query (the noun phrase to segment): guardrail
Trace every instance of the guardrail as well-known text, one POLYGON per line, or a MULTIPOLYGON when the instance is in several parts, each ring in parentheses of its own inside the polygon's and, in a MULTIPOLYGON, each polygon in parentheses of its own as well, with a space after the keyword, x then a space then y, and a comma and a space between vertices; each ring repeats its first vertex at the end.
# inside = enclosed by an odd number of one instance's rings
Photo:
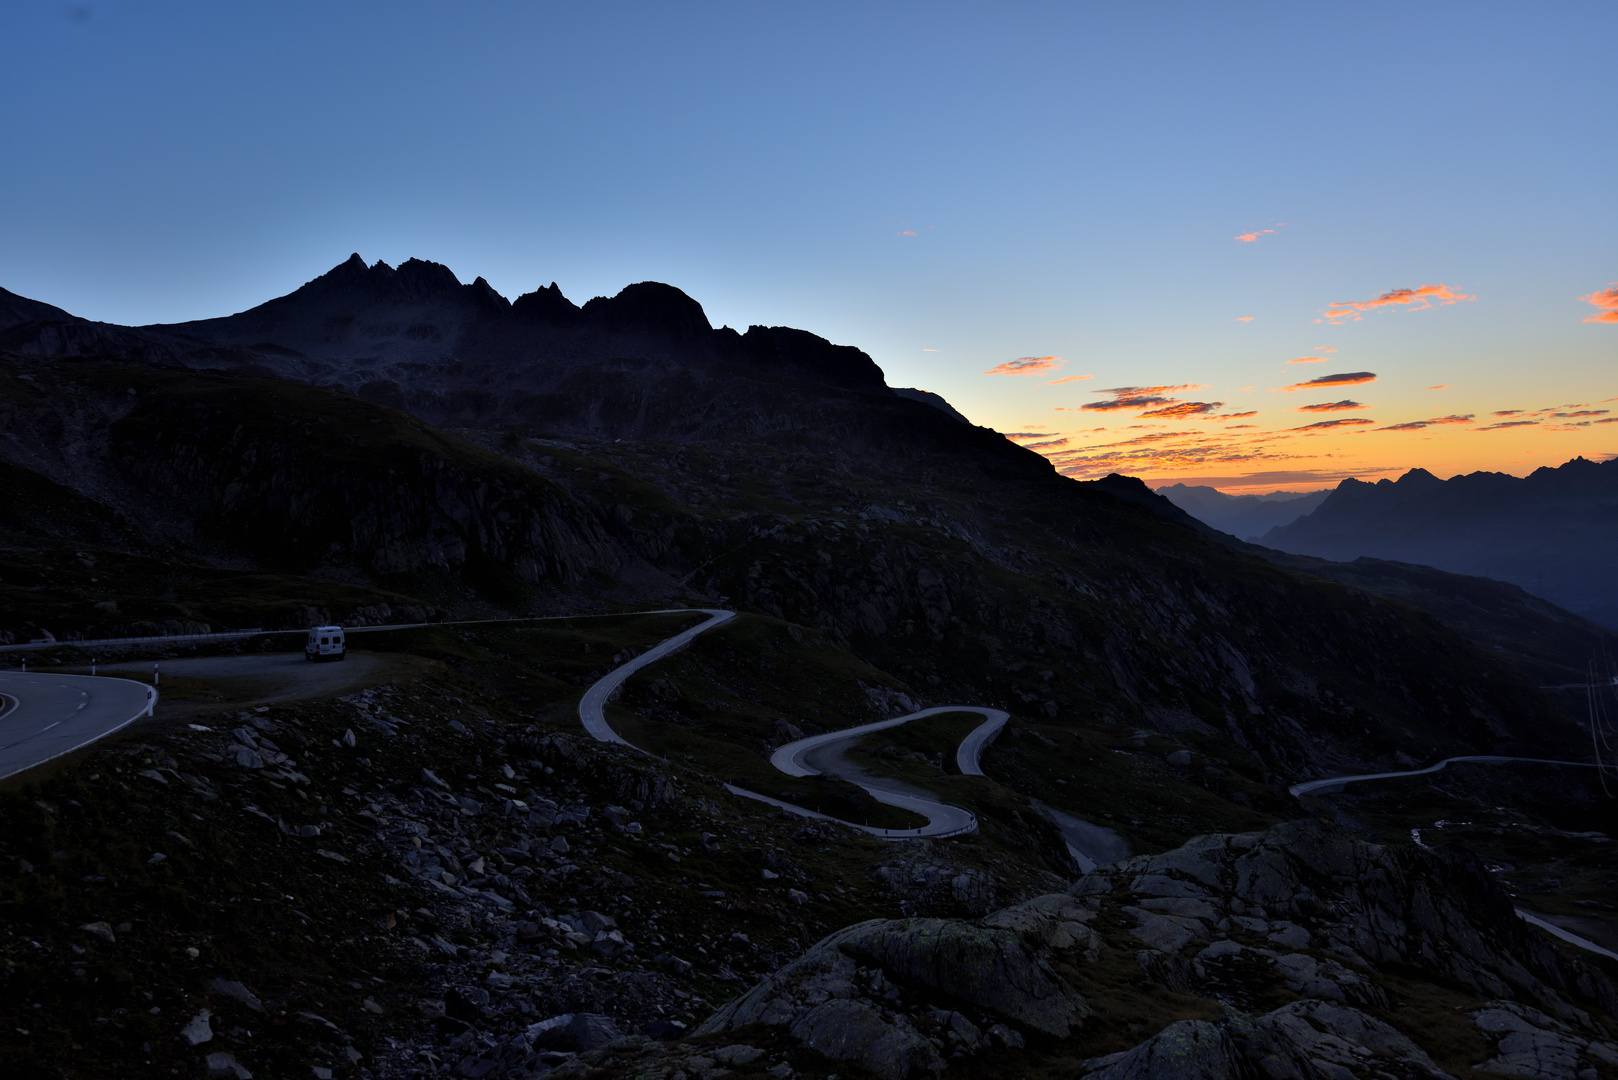
MULTIPOLYGON (((306 634, 309 628, 280 629, 248 629, 201 634, 159 635, 102 639, 64 639, 0 645, 0 652, 33 651, 62 647, 85 648, 193 642, 286 634, 306 634)), ((559 615, 391 624, 372 624, 343 627, 345 634, 439 627, 623 617, 635 615, 662 614, 677 614, 704 610, 676 608, 645 612, 605 612, 559 615)))
POLYGON ((143 636, 103 639, 33 641, 18 644, 0 645, 0 652, 35 651, 62 647, 85 648, 222 640, 258 636, 268 633, 303 633, 307 631, 267 631, 261 628, 201 634, 143 636))

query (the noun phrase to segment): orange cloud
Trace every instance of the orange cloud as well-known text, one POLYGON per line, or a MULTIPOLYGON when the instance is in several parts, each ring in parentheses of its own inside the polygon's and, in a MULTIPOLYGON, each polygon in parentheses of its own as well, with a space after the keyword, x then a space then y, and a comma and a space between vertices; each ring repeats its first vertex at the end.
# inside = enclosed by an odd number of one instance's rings
POLYGON ((1315 347, 1313 351, 1327 353, 1334 353, 1337 351, 1335 347, 1323 346, 1315 347))
POLYGON ((1025 375, 1054 370, 1062 366, 1063 358, 1059 356, 1045 356, 1041 357, 1024 357, 1004 362, 982 373, 991 375, 1025 375))
POLYGON ((1513 409, 1511 410, 1494 411, 1491 415, 1497 417, 1520 415, 1524 410, 1517 410, 1513 409))
POLYGON ((916 235, 916 232, 912 230, 901 230, 897 235, 906 236, 910 236, 912 237, 916 235))
POLYGON ((1070 440, 1065 437, 1042 442, 1021 444, 1026 448, 1037 451, 1045 448, 1062 446, 1068 444, 1070 440))
POLYGON ((1375 373, 1365 372, 1352 372, 1328 375, 1290 385, 1279 389, 1289 392, 1298 390, 1362 384, 1374 381, 1377 377, 1375 373))
POLYGON ((1581 321, 1599 323, 1618 323, 1618 282, 1614 282, 1607 289, 1597 291, 1579 298, 1601 309, 1599 313, 1586 317, 1581 321))
POLYGON ((1246 323, 1254 321, 1254 317, 1250 316, 1245 316, 1241 317, 1237 317, 1231 321, 1238 321, 1246 323))
POLYGON ((1159 417, 1167 419, 1187 419, 1210 414, 1223 406, 1225 402, 1175 402, 1141 413, 1141 417, 1159 417))
POLYGON ((1010 432, 1008 433, 1003 433, 1005 438, 1012 439, 1039 438, 1046 438, 1050 437, 1052 433, 1048 432, 1010 432))
POLYGON ((1051 381, 1046 385, 1057 385, 1069 382, 1087 380, 1094 377, 1091 375, 1076 375, 1059 378, 1051 381))
POLYGON ((1298 407, 1297 411, 1319 413, 1358 410, 1369 407, 1354 401, 1345 399, 1340 401, 1307 405, 1298 407))
POLYGON ((1415 421, 1386 426, 1377 430, 1386 431, 1413 430, 1425 429, 1430 426, 1439 425, 1468 424, 1472 422, 1474 418, 1473 413, 1464 415, 1451 415, 1444 417, 1415 421))
POLYGON ((1493 430, 1523 426, 1537 426, 1540 422, 1536 420, 1516 420, 1514 421, 1506 421, 1482 426, 1476 429, 1481 431, 1486 430, 1493 430))
POLYGON ((1183 391, 1205 388, 1200 384, 1185 384, 1175 386, 1125 387, 1094 391, 1093 393, 1115 395, 1112 400, 1085 404, 1077 408, 1088 411, 1109 411, 1145 409, 1175 404, 1177 400, 1167 395, 1183 391))
MULTIPOLYGON (((1211 417, 1213 419, 1222 421, 1226 420, 1249 417, 1257 414, 1257 410, 1249 410, 1247 411, 1224 414, 1211 417)), ((1249 427, 1253 425, 1232 425, 1232 427, 1249 427)))
POLYGON ((1315 422, 1291 430, 1306 431, 1318 429, 1324 429, 1373 424, 1372 420, 1365 418, 1340 418, 1331 420, 1315 422))
POLYGON ((1391 290, 1372 300, 1359 302, 1336 302, 1330 305, 1318 320, 1333 324, 1340 324, 1345 321, 1359 321, 1363 316, 1359 313, 1384 307, 1404 306, 1411 310, 1420 310, 1432 307, 1435 300, 1442 306, 1464 301, 1475 300, 1476 296, 1457 293, 1446 285, 1440 283, 1420 286, 1414 289, 1404 288, 1391 290))
POLYGON ((1323 362, 1328 358, 1324 356, 1305 356, 1286 361, 1289 364, 1298 364, 1323 362))
POLYGON ((1558 418, 1572 418, 1604 415, 1610 412, 1610 410, 1604 409, 1584 409, 1570 412, 1557 412, 1552 415, 1558 418))
POLYGON ((1248 243, 1256 242, 1261 236, 1275 233, 1275 229, 1264 229, 1237 235, 1234 239, 1241 242, 1248 243))
POLYGON ((1444 390, 1454 388, 1448 384, 1439 384, 1437 385, 1429 386, 1427 390, 1444 390))

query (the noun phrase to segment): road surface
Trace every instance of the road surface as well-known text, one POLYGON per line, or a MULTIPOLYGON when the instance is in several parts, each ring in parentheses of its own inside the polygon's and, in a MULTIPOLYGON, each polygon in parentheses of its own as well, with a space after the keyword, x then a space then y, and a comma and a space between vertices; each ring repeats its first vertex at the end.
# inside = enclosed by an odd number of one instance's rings
POLYGON ((0 765, 0 780, 10 777, 81 748, 151 713, 157 697, 155 690, 139 682, 117 678, 82 676, 43 672, 0 672, 0 765))
MULTIPOLYGON (((817 751, 833 750, 866 734, 897 727, 914 720, 947 713, 977 713, 986 719, 963 740, 956 754, 962 774, 983 776, 979 760, 984 748, 1009 720, 1008 712, 979 706, 943 706, 921 710, 897 717, 804 738, 778 748, 771 756, 771 765, 789 776, 804 777, 826 773, 826 758, 815 760, 817 751)), ((893 779, 872 777, 855 768, 835 767, 837 773, 866 791, 879 802, 915 812, 928 819, 927 825, 915 830, 868 830, 877 835, 943 837, 976 831, 978 821, 970 811, 943 802, 893 779)))
POLYGON ((598 741, 618 744, 638 750, 609 726, 604 715, 604 707, 609 698, 631 674, 685 646, 700 633, 731 621, 736 616, 734 611, 714 609, 674 609, 669 611, 626 613, 635 615, 700 612, 708 615, 709 619, 658 644, 639 656, 614 669, 587 690, 579 704, 580 719, 588 733, 598 741))
POLYGON ((1319 779, 1294 785, 1289 788, 1289 794, 1298 797, 1317 792, 1332 793, 1351 783, 1375 780, 1418 776, 1436 773, 1452 763, 1502 764, 1513 763, 1527 763, 1600 768, 1596 763, 1504 756, 1460 756, 1445 759, 1432 766, 1415 770, 1351 775, 1319 779))
MULTIPOLYGON (((260 653, 176 659, 156 662, 161 676, 193 678, 206 682, 229 695, 227 700, 216 702, 203 700, 186 703, 197 709, 242 708, 281 702, 333 696, 372 684, 404 666, 393 657, 350 650, 341 662, 310 663, 301 651, 282 653, 260 653)), ((151 660, 101 664, 98 671, 137 674, 149 679, 155 666, 151 660)), ((177 698, 170 696, 165 710, 174 708, 177 698)))

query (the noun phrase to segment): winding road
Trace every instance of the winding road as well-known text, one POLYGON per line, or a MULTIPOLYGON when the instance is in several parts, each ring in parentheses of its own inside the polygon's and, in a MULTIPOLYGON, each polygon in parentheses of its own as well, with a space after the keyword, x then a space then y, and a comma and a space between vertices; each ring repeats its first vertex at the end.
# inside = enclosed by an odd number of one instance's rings
POLYGON ((598 741, 617 744, 639 750, 620 736, 607 722, 604 715, 604 706, 611 696, 629 676, 644 667, 682 648, 698 635, 733 620, 736 612, 720 609, 670 609, 657 611, 631 613, 637 615, 686 613, 700 612, 709 615, 708 619, 664 641, 616 668, 589 687, 579 702, 579 716, 587 732, 598 741))
MULTIPOLYGON (((1414 770, 1350 775, 1313 780, 1291 786, 1288 790, 1295 797, 1318 793, 1325 794, 1336 793, 1349 783, 1420 776, 1437 773, 1452 763, 1499 764, 1521 763, 1596 768, 1603 767, 1595 763, 1506 756, 1472 755, 1448 758, 1428 767, 1414 770)), ((1541 916, 1521 908, 1514 908, 1515 913, 1525 921, 1580 949, 1613 959, 1618 959, 1618 954, 1596 943, 1552 923, 1541 916)))
MULTIPOLYGON (((850 822, 729 784, 725 785, 732 794, 762 802, 803 817, 832 821, 883 839, 941 838, 977 831, 977 818, 969 811, 892 782, 863 777, 852 781, 881 803, 913 812, 927 819, 927 824, 917 829, 887 829, 850 822)), ((980 754, 1010 719, 1005 711, 978 706, 940 706, 898 717, 800 739, 777 749, 771 757, 772 764, 786 775, 798 777, 817 775, 819 771, 802 761, 809 752, 922 718, 945 713, 968 712, 984 716, 986 720, 966 736, 957 751, 957 762, 963 774, 981 776, 980 754)), ((695 636, 733 620, 736 612, 722 609, 676 609, 634 614, 660 614, 699 610, 710 618, 670 638, 616 668, 592 685, 579 701, 579 717, 587 732, 598 741, 617 744, 644 753, 650 753, 626 740, 610 727, 603 712, 607 701, 631 674, 687 645, 695 636)))
POLYGON ((145 684, 126 679, 51 673, 0 672, 0 779, 11 777, 88 745, 124 727, 143 716, 150 715, 156 703, 157 691, 145 684))
POLYGON ((1595 763, 1505 756, 1472 755, 1448 758, 1428 767, 1414 770, 1351 775, 1319 779, 1292 785, 1288 790, 1292 796, 1297 797, 1318 792, 1332 793, 1351 783, 1376 780, 1428 775, 1442 770, 1451 763, 1502 764, 1513 763, 1524 763, 1597 768, 1602 767, 1595 763))

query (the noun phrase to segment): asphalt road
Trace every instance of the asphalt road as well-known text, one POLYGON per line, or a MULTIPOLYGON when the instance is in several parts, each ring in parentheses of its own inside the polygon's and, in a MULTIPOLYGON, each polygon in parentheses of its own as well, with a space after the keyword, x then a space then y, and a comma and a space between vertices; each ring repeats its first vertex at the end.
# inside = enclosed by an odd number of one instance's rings
POLYGON ((866 734, 896 727, 917 719, 948 713, 969 712, 986 717, 962 742, 957 752, 957 761, 963 774, 983 776, 979 761, 983 750, 1010 718, 1004 711, 976 706, 943 706, 921 710, 901 716, 804 738, 778 748, 771 756, 771 765, 789 776, 806 777, 833 771, 867 791, 879 802, 911 811, 929 819, 926 825, 914 830, 884 830, 863 827, 879 836, 941 837, 973 832, 977 827, 976 816, 966 809, 942 802, 924 792, 889 778, 872 777, 842 760, 838 751, 846 744, 866 734))
POLYGON ((0 694, 9 700, 0 707, 0 779, 4 779, 86 746, 150 713, 156 701, 156 691, 140 682, 117 678, 82 676, 45 672, 0 672, 0 694))
POLYGON ((1505 756, 1460 756, 1445 759, 1432 766, 1415 770, 1352 775, 1319 779, 1294 785, 1288 789, 1290 794, 1297 797, 1318 792, 1329 793, 1337 791, 1347 784, 1366 781, 1418 776, 1436 773, 1452 763, 1504 764, 1511 763, 1527 763, 1582 767, 1600 767, 1593 763, 1505 756))
POLYGON ((604 707, 609 698, 631 674, 685 646, 699 634, 728 622, 735 617, 735 612, 716 609, 672 609, 665 611, 627 613, 636 615, 693 612, 701 612, 710 616, 707 620, 668 639, 611 671, 586 691, 579 704, 579 716, 587 732, 598 741, 613 743, 639 750, 613 730, 604 717, 604 707))

